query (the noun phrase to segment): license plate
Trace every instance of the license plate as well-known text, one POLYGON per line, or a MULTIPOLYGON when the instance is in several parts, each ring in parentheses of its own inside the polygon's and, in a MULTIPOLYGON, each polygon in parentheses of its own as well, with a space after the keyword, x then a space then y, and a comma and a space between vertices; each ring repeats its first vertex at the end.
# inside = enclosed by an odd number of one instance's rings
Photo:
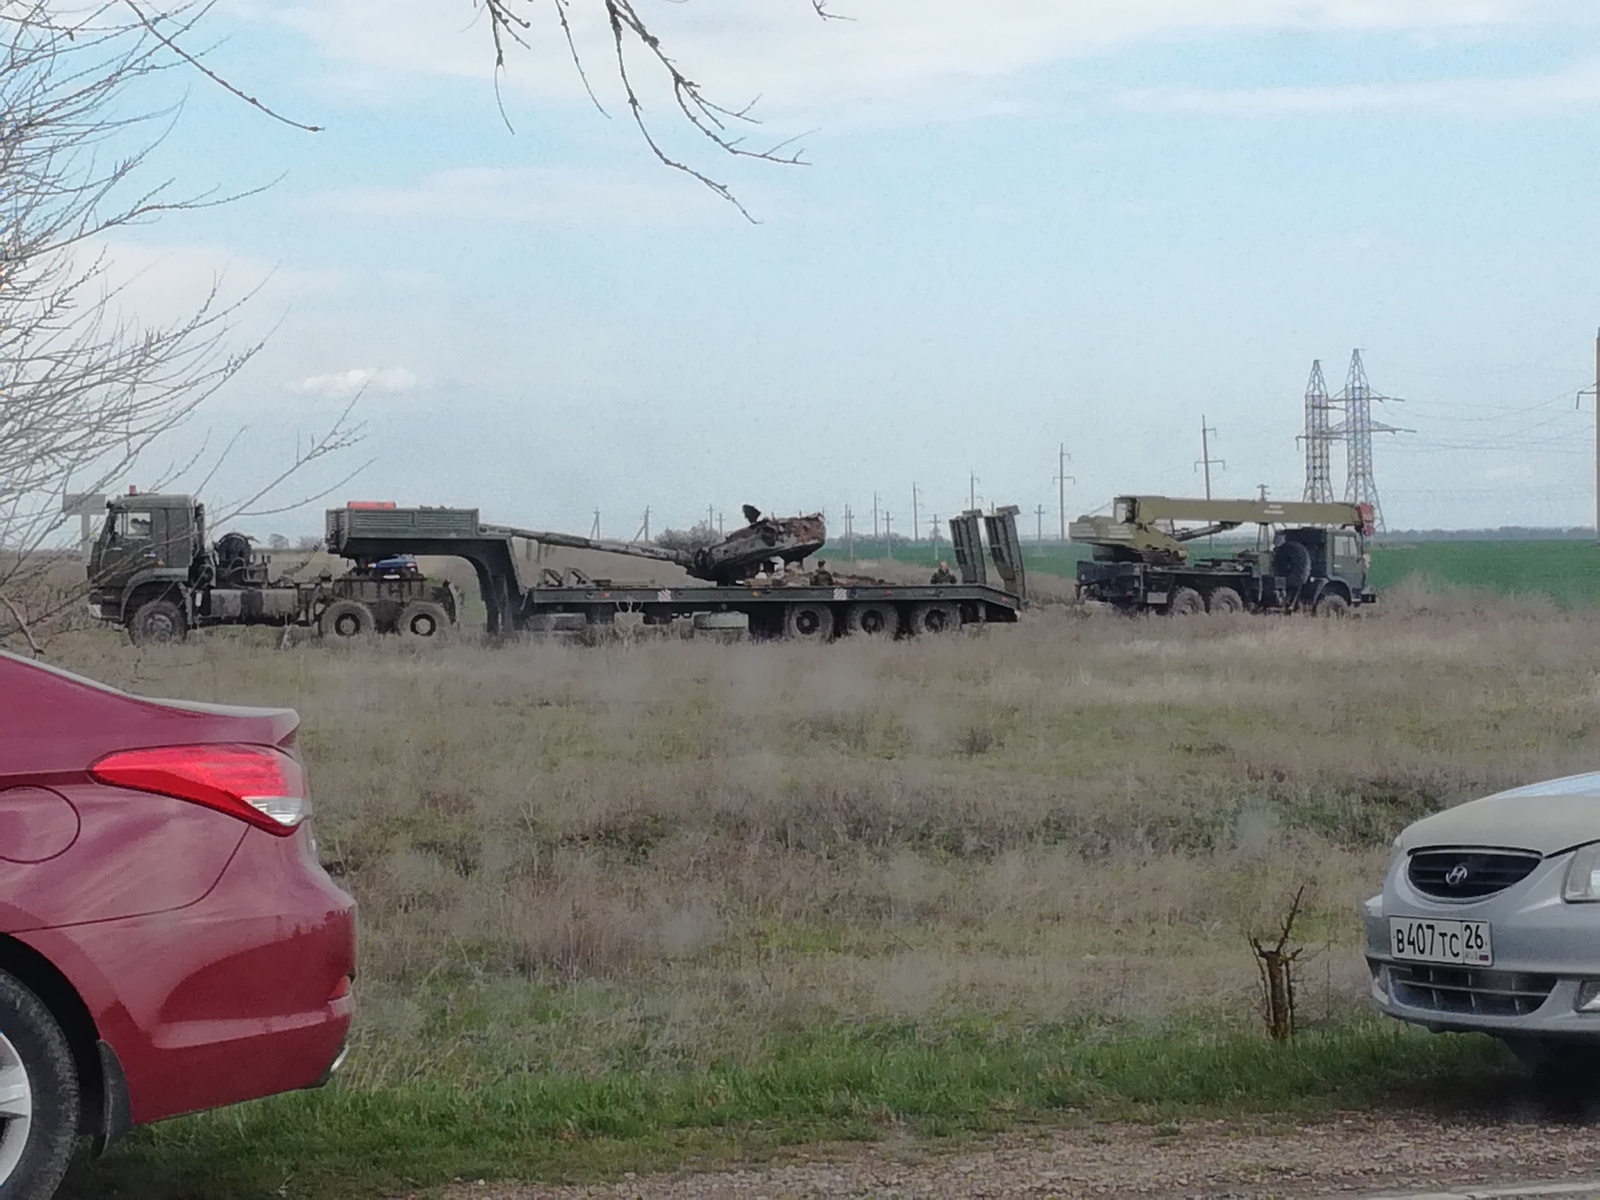
POLYGON ((1390 921, 1390 951, 1397 960, 1486 967, 1493 964, 1490 926, 1488 922, 1392 917, 1390 921))

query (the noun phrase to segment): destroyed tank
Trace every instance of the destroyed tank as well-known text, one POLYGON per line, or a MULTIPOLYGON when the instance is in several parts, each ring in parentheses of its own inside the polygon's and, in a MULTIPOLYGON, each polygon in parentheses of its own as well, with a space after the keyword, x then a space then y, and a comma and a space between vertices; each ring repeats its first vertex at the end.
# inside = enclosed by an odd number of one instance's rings
POLYGON ((681 567, 693 578, 721 585, 745 582, 776 559, 784 563, 799 562, 821 550, 826 541, 826 522, 821 513, 791 517, 764 515, 752 505, 745 505, 743 509, 747 524, 716 543, 693 550, 672 549, 648 544, 585 537, 577 535, 500 526, 482 526, 483 532, 524 538, 543 545, 598 551, 673 563, 681 567))

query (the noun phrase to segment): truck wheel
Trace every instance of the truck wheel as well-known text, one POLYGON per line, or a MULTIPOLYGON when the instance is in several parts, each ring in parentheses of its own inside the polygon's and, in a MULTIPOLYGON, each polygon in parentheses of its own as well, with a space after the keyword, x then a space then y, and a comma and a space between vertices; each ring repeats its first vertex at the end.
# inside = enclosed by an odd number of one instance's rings
POLYGON ((182 608, 176 602, 166 599, 149 600, 137 608, 128 624, 128 632, 133 643, 137 645, 166 643, 185 640, 188 631, 186 618, 182 608))
POLYGON ((1212 591, 1207 599, 1207 611, 1213 614, 1233 614, 1243 611, 1244 604, 1239 592, 1230 587, 1218 587, 1212 591))
POLYGON ((888 603, 864 602, 851 605, 846 612, 846 630, 852 634, 893 638, 899 631, 899 615, 895 605, 888 603))
POLYGON ((376 623, 372 611, 362 602, 347 599, 334 601, 324 611, 318 625, 320 635, 348 639, 371 635, 375 629, 376 623))
POLYGON ((786 606, 784 613, 784 633, 787 638, 827 641, 832 635, 834 630, 834 619, 831 607, 825 604, 793 603, 786 606))
POLYGON ((1344 596, 1337 593, 1325 593, 1316 603, 1313 610, 1315 615, 1331 618, 1340 618, 1348 616, 1351 610, 1351 606, 1344 596))
POLYGON ((960 612, 956 605, 949 603, 930 602, 914 605, 911 614, 911 633, 916 634, 927 634, 936 635, 959 630, 962 622, 960 612))
POLYGON ((1205 612, 1205 603, 1199 592, 1189 587, 1179 587, 1172 592, 1167 607, 1168 616, 1186 616, 1205 612))
POLYGON ((447 612, 442 605, 429 601, 413 601, 402 609, 397 622, 398 632, 404 637, 431 638, 448 633, 452 623, 447 612))
POLYGON ((0 971, 0 1200, 21 1200, 54 1195, 73 1153, 79 1114, 79 1084, 69 1044, 47 1007, 28 989, 10 975, 0 971))

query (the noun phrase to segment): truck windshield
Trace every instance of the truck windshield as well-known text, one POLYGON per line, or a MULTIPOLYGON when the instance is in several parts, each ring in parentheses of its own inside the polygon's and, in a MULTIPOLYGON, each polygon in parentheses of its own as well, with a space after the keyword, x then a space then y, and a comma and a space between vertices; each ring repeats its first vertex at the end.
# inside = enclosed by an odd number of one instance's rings
POLYGON ((135 512, 123 510, 112 514, 107 523, 113 540, 128 541, 150 540, 152 533, 151 515, 146 512, 135 512))

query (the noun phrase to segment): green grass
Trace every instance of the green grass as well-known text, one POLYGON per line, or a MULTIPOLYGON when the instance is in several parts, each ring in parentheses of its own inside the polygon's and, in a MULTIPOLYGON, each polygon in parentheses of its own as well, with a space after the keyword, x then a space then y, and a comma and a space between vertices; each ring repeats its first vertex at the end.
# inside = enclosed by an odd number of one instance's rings
MULTIPOLYGON (((1543 595, 1565 609, 1600 606, 1600 546, 1583 540, 1486 540, 1482 541, 1433 541, 1380 543, 1373 550, 1372 582, 1380 594, 1411 578, 1436 585, 1482 589, 1502 595, 1543 595)), ((1087 557, 1087 546, 1024 542, 1024 560, 1027 570, 1069 578, 1074 576, 1077 562, 1087 557)), ((932 567, 936 557, 932 546, 896 547, 895 560, 932 567)), ((857 558, 881 558, 882 546, 857 542, 857 558)), ((842 546, 832 545, 822 555, 837 555, 840 567, 848 570, 842 546)), ((948 544, 942 544, 937 556, 949 560, 952 555, 948 544)))
POLYGON ((1374 553, 1373 580, 1380 593, 1410 576, 1437 583, 1483 589, 1507 595, 1543 595, 1565 608, 1591 607, 1600 604, 1600 547, 1589 541, 1527 541, 1420 542, 1380 546, 1374 553))
POLYGON ((69 1200, 122 1196, 246 1200, 271 1197, 359 1200, 466 1178, 578 1181, 699 1161, 761 1156, 788 1145, 825 1140, 870 1140, 893 1128, 944 1136, 1039 1121, 1131 1119, 1155 1121, 1254 1115, 1309 1117, 1354 1107, 1460 1109, 1478 1100, 1511 1103, 1519 1086, 1501 1050, 1484 1038, 1434 1038, 1358 1020, 1280 1047, 1253 1033, 1167 1035, 1100 1040, 1077 1029, 1042 1027, 998 1033, 979 1027, 892 1024, 835 1026, 773 1045, 764 1061, 751 1065, 717 1064, 666 1074, 623 1071, 582 1077, 508 1071, 500 1078, 464 1088, 435 1080, 374 1089, 341 1086, 191 1118, 139 1132, 106 1163, 79 1162, 62 1195, 69 1200))

